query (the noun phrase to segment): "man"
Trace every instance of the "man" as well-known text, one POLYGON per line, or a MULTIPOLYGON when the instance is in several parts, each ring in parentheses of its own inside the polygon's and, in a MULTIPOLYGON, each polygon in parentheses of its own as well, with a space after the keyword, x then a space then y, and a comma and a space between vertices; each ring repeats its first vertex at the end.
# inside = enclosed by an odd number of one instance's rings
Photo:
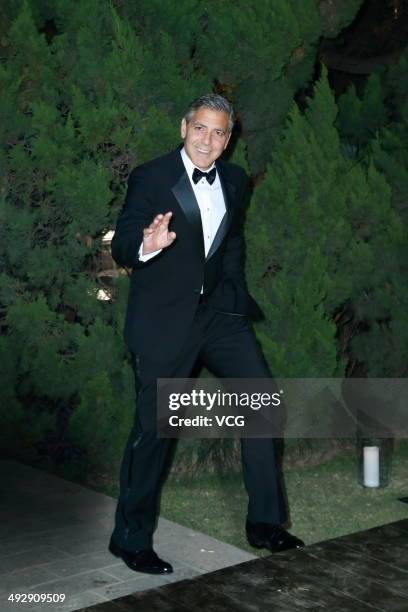
MULTIPOLYGON (((127 194, 112 243, 112 256, 118 264, 133 269, 132 273, 125 329, 125 339, 131 351, 138 388, 138 400, 134 426, 130 434, 121 467, 120 493, 109 550, 135 571, 160 574, 173 572, 171 565, 160 559, 153 550, 152 538, 156 523, 159 488, 171 440, 158 438, 156 428, 156 383, 158 378, 188 378, 198 358, 217 376, 227 378, 265 378, 271 375, 247 317, 259 315, 259 309, 245 287, 242 257, 242 217, 249 181, 241 167, 219 160, 229 142, 234 120, 232 106, 224 97, 211 94, 195 99, 180 124, 184 147, 138 167, 130 174, 127 194)), ((241 439, 244 481, 249 498, 246 528, 248 540, 255 547, 278 551, 304 544, 281 527, 287 518, 276 463, 274 439, 241 439)))

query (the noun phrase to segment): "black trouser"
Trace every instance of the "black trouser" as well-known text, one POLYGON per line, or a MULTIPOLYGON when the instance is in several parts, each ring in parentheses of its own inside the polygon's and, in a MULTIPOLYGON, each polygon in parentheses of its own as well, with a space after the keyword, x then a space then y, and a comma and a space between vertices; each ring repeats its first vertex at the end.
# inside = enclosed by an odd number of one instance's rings
MULTIPOLYGON (((158 378, 189 378, 198 358, 214 374, 221 378, 269 378, 271 374, 255 336, 246 317, 220 313, 200 304, 195 316, 189 336, 177 358, 170 362, 155 363, 140 355, 133 355, 138 394, 135 422, 130 434, 122 462, 120 477, 120 494, 116 512, 113 539, 118 546, 129 551, 152 547, 152 535, 156 525, 158 500, 163 473, 172 439, 157 438, 156 423, 156 386, 158 378)), ((277 454, 274 440, 270 438, 242 438, 241 445, 243 474, 245 486, 249 497, 248 518, 251 522, 284 523, 287 517, 277 464, 277 454)))

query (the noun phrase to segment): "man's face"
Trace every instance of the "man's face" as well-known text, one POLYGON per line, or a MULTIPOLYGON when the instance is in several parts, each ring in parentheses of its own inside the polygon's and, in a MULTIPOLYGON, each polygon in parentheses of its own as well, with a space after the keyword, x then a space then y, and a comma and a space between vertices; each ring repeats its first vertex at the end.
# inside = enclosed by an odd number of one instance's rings
POLYGON ((203 170, 207 170, 226 148, 231 135, 228 129, 228 114, 222 111, 217 111, 204 107, 200 107, 193 115, 188 124, 183 118, 181 125, 181 135, 184 141, 184 147, 189 157, 195 166, 203 170))

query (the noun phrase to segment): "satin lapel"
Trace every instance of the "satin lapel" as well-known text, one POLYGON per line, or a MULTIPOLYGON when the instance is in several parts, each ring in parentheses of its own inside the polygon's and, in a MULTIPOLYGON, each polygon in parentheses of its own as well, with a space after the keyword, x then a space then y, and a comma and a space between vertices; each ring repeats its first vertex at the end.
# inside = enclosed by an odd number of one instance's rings
POLYGON ((192 187, 186 172, 184 171, 177 183, 173 186, 172 191, 184 213, 187 219, 191 224, 193 232, 193 238, 199 246, 199 248, 204 255, 205 251, 203 233, 200 210, 192 187))
POLYGON ((213 255, 220 246, 228 231, 232 222, 233 210, 232 203, 235 199, 236 187, 231 183, 225 180, 218 164, 217 169, 219 175, 225 203, 226 211, 219 227, 213 241, 206 259, 206 261, 213 255))

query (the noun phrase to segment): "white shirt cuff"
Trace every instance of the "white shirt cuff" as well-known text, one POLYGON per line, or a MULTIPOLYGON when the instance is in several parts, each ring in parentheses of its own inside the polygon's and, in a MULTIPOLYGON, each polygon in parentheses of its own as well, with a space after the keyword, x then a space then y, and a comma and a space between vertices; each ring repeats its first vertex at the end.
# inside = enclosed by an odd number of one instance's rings
POLYGON ((148 261, 157 255, 163 250, 161 249, 157 250, 153 252, 143 255, 142 256, 143 245, 143 241, 140 246, 138 254, 139 256, 139 261, 143 262, 147 262, 148 261))

